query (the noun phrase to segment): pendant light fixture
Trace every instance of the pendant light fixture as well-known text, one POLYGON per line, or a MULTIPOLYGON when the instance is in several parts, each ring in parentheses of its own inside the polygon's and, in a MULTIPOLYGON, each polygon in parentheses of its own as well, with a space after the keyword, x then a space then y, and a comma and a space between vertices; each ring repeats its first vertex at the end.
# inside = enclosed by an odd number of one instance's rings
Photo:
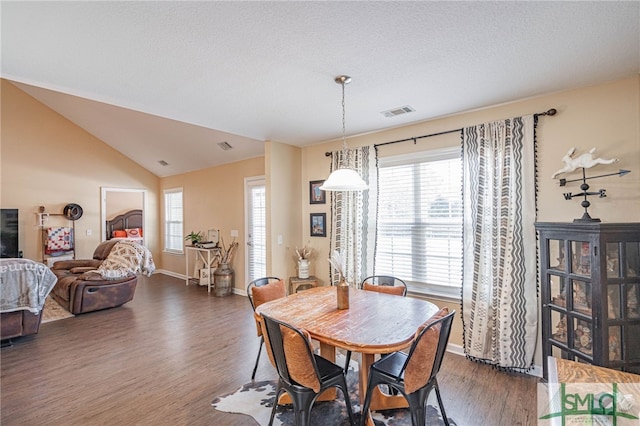
POLYGON ((345 85, 351 82, 351 76, 342 75, 335 78, 335 82, 341 85, 342 89, 342 150, 340 154, 339 164, 338 168, 331 173, 319 189, 326 191, 360 191, 368 189, 367 183, 363 180, 355 169, 351 168, 351 152, 346 144, 345 131, 345 85))

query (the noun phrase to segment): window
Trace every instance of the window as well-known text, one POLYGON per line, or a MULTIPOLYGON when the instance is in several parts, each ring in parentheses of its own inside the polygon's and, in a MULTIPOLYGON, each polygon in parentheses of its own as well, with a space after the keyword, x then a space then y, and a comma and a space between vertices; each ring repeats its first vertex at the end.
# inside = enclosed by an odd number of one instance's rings
POLYGON ((411 291, 459 297, 462 280, 462 164, 460 149, 458 147, 379 159, 379 184, 376 255, 375 260, 375 273, 393 275, 405 279, 411 291))
POLYGON ((266 276, 266 196, 265 181, 262 177, 259 178, 245 178, 246 213, 247 211, 247 233, 248 237, 247 252, 247 272, 249 281, 266 276))
POLYGON ((183 193, 182 188, 164 190, 164 204, 165 208, 164 223, 164 250, 168 252, 183 253, 183 193))

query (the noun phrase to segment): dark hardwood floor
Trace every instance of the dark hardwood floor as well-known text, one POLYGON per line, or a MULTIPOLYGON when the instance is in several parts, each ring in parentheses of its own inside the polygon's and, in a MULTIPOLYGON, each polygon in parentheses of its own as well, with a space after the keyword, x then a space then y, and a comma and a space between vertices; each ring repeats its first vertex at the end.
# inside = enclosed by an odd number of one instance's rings
MULTIPOLYGON (((249 381, 258 346, 251 308, 246 297, 235 295, 219 299, 207 293, 206 287, 186 286, 182 280, 156 273, 152 278, 140 278, 134 300, 123 307, 86 314, 42 325, 39 334, 15 340, 13 346, 0 349, 1 417, 2 426, 18 425, 254 425, 254 420, 247 416, 218 412, 209 405, 215 397, 232 392, 249 381)), ((440 387, 447 413, 460 425, 534 425, 536 421, 536 378, 506 374, 448 353, 439 376, 440 387)), ((264 352, 256 379, 261 380, 277 378, 264 352)))

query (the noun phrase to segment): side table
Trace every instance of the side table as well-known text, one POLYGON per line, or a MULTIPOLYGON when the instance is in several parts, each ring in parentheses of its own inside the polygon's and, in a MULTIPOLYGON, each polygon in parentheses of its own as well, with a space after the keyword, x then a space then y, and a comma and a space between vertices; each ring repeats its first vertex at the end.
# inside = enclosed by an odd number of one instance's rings
POLYGON ((289 294, 295 293, 302 287, 318 287, 318 280, 315 276, 311 276, 308 278, 289 277, 289 294))
POLYGON ((221 257, 221 248, 212 248, 208 249, 185 245, 185 259, 186 269, 185 273, 186 277, 186 284, 188 287, 190 278, 189 271, 190 266, 189 257, 189 253, 191 252, 195 254, 195 258, 202 260, 208 273, 206 276, 207 278, 207 284, 208 292, 211 293, 211 285, 214 284, 213 279, 213 270, 215 269, 214 264, 220 261, 221 257))

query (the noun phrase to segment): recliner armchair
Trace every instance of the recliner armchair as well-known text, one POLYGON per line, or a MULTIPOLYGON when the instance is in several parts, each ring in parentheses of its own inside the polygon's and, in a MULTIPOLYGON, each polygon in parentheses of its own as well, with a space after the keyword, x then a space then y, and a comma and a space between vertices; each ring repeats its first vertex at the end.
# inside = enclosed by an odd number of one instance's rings
POLYGON ((137 282, 137 276, 132 274, 120 279, 105 279, 100 275, 94 272, 88 272, 97 270, 119 240, 110 240, 101 243, 95 250, 92 259, 63 260, 54 263, 52 270, 59 280, 51 292, 51 296, 63 307, 73 314, 80 314, 119 306, 125 304, 133 299, 137 282))

